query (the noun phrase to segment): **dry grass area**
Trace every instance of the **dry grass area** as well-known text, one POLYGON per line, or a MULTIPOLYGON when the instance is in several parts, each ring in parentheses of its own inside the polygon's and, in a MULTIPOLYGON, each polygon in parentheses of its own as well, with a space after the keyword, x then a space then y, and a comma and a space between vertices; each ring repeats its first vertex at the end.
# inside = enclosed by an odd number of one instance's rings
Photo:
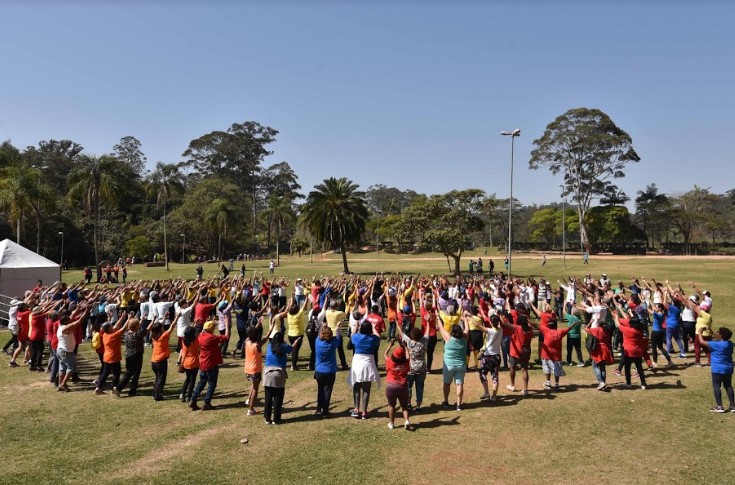
MULTIPOLYGON (((361 422, 348 417, 352 399, 344 371, 338 374, 332 402, 334 417, 327 420, 314 417, 316 386, 309 371, 290 372, 286 391, 285 424, 266 427, 261 416, 247 417, 244 403, 248 389, 240 360, 227 359, 213 403, 219 408, 212 412, 191 412, 177 398, 183 379, 170 364, 165 402, 152 401, 152 371, 146 362, 139 397, 95 396, 89 383, 97 371, 97 360, 86 343, 81 361, 85 384, 73 386, 74 392, 61 394, 44 382, 49 376, 6 367, 6 357, 0 366, 0 439, 5 457, 1 483, 181 484, 186 483, 445 483, 584 484, 735 483, 735 469, 728 465, 735 415, 707 413, 713 401, 708 368, 690 368, 691 358, 680 360, 673 369, 651 373, 649 391, 614 389, 608 393, 596 392, 592 368, 568 368, 560 392, 544 391, 540 368, 531 372, 530 396, 507 392, 508 372, 500 373, 501 399, 496 403, 478 401, 483 389, 476 374, 468 372, 464 410, 441 410, 441 375, 432 373, 427 380, 424 411, 413 417, 414 431, 388 430, 385 390, 373 390, 370 419, 361 422)), ((732 325, 735 259, 594 259, 584 268, 579 260, 569 260, 566 272, 558 259, 551 259, 542 273, 537 256, 514 260, 515 272, 541 274, 554 281, 560 274, 607 273, 613 280, 649 276, 676 281, 694 280, 715 295, 714 324, 732 325)), ((351 256, 350 270, 367 274, 380 270, 429 274, 447 272, 446 260, 381 255, 379 262, 374 254, 351 256)), ((337 255, 311 265, 308 258, 284 258, 276 274, 336 274, 342 267, 337 255)), ((131 268, 130 277, 166 278, 165 269, 131 268)), ((172 265, 171 275, 192 277, 195 266, 172 265)), ((78 272, 64 275, 69 282, 79 278, 78 272)), ((205 276, 216 272, 215 265, 207 265, 205 276)), ((610 384, 620 384, 623 379, 610 376, 610 384)), ((0 344, 7 342, 8 332, 1 332, 0 344)), ((254 265, 266 272, 266 260, 254 265)), ((502 265, 502 257, 496 256, 496 268, 502 265)), ((308 357, 308 345, 301 356, 308 357)))

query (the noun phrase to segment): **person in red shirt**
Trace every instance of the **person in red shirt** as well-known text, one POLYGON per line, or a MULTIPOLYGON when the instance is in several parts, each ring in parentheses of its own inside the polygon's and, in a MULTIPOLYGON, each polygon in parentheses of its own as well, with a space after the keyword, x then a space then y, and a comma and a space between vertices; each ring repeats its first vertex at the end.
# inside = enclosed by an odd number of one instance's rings
POLYGON ((594 372, 599 384, 597 390, 602 391, 606 390, 606 364, 613 364, 613 357, 610 345, 610 338, 604 327, 600 326, 592 328, 592 319, 583 329, 588 334, 596 338, 597 342, 594 348, 590 351, 590 355, 594 372))
POLYGON ((575 321, 572 325, 561 330, 557 329, 557 321, 556 316, 553 312, 545 311, 540 314, 541 318, 541 322, 538 326, 539 333, 544 337, 542 342, 540 339, 542 365, 546 380, 544 388, 551 389, 550 377, 553 372, 555 382, 554 389, 559 390, 559 378, 565 375, 562 364, 562 340, 569 332, 573 328, 581 322, 579 320, 575 321))
POLYGON ((102 358, 103 362, 101 375, 96 382, 95 394, 100 395, 105 394, 104 389, 108 375, 112 374, 112 387, 116 388, 119 382, 121 370, 122 350, 121 342, 123 333, 127 327, 127 322, 128 314, 122 311, 122 316, 114 326, 109 322, 104 323, 101 328, 102 340, 104 351, 102 358))
POLYGON ((198 340, 200 348, 200 379, 191 397, 189 406, 195 411, 200 409, 196 402, 205 385, 208 385, 207 391, 204 400, 203 410, 211 410, 216 409, 210 403, 217 385, 219 371, 219 367, 223 362, 222 355, 220 349, 220 344, 228 340, 230 336, 230 326, 225 326, 225 334, 216 336, 213 334, 215 327, 215 321, 209 320, 203 326, 203 332, 198 336, 198 340))
POLYGON ((425 335, 427 324, 429 328, 429 339, 427 347, 427 353, 426 357, 427 361, 427 373, 430 373, 433 361, 433 356, 437 342, 437 330, 436 326, 437 322, 437 316, 434 293, 432 291, 431 296, 431 302, 428 301, 428 297, 420 296, 420 308, 422 331, 425 335))
POLYGON ((31 311, 26 303, 21 303, 18 308, 17 318, 18 326, 18 334, 17 338, 19 343, 18 347, 14 351, 9 364, 10 367, 17 367, 16 359, 21 352, 24 352, 24 363, 30 363, 29 332, 31 311))
POLYGON ((407 376, 410 369, 409 361, 402 343, 391 353, 395 340, 392 340, 384 355, 385 359, 386 373, 386 395, 388 402, 388 409, 389 419, 388 428, 393 430, 396 405, 397 400, 400 403, 405 422, 404 425, 405 429, 410 429, 408 405, 408 389, 407 376))
POLYGON ((47 311, 57 303, 52 301, 45 306, 39 305, 33 308, 30 321, 28 337, 32 351, 30 366, 30 371, 43 372, 42 360, 43 356, 47 311))
POLYGON ((620 318, 624 313, 617 300, 615 303, 617 311, 613 315, 620 331, 623 335, 623 360, 624 364, 626 381, 625 388, 631 388, 631 365, 635 364, 641 383, 641 389, 646 390, 646 382, 643 370, 642 363, 645 352, 644 329, 644 323, 639 320, 632 310, 628 309, 628 318, 620 318))
POLYGON ((58 388, 58 379, 59 363, 56 355, 56 351, 58 347, 58 338, 57 334, 59 323, 59 313, 56 311, 51 311, 48 315, 46 327, 46 335, 50 351, 50 355, 48 369, 50 373, 50 382, 55 384, 58 388))
POLYGON ((531 353, 530 343, 533 337, 533 331, 529 325, 526 315, 522 314, 516 314, 517 316, 513 323, 508 322, 506 316, 498 314, 501 318, 500 322, 503 329, 508 331, 511 335, 511 339, 509 353, 509 358, 510 372, 509 370, 510 384, 505 387, 511 391, 515 391, 515 379, 517 367, 520 367, 523 381, 523 387, 522 394, 528 395, 528 385, 529 379, 528 370, 531 353))
MULTIPOLYGON (((376 305, 372 305, 371 312, 364 318, 371 323, 375 329, 380 335, 382 340, 382 334, 386 329, 383 317, 379 313, 379 307, 376 305)), ((378 346, 376 346, 374 355, 376 364, 378 361, 378 346)))

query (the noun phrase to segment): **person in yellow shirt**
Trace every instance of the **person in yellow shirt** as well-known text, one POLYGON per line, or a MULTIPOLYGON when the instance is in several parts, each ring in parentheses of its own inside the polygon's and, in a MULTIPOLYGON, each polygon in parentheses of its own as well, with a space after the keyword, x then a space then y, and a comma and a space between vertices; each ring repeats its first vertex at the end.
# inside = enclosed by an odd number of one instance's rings
MULTIPOLYGON (((329 308, 325 313, 325 317, 327 321, 327 324, 335 336, 338 330, 339 332, 342 321, 347 317, 346 313, 338 310, 338 300, 330 300, 329 308)), ((342 343, 343 339, 340 339, 338 350, 342 370, 348 370, 349 368, 347 365, 343 345, 342 343)))
POLYGON ((479 311, 478 307, 473 305, 471 308, 471 312, 463 311, 463 320, 465 324, 469 326, 470 331, 469 338, 469 344, 467 347, 467 364, 469 367, 470 353, 474 356, 475 368, 478 368, 478 353, 483 348, 486 334, 482 317, 478 315, 479 311))
POLYGON ((444 324, 444 327, 447 332, 450 332, 453 325, 459 323, 460 319, 460 315, 457 314, 454 305, 447 305, 447 311, 445 312, 441 310, 439 311, 439 315, 444 324))
POLYGON ((308 304, 308 299, 304 300, 301 306, 296 303, 294 295, 292 293, 287 305, 288 310, 281 313, 276 317, 277 321, 285 318, 287 321, 287 335, 290 343, 293 347, 291 355, 292 361, 291 368, 292 372, 297 370, 299 349, 303 340, 306 320, 306 308, 308 304))

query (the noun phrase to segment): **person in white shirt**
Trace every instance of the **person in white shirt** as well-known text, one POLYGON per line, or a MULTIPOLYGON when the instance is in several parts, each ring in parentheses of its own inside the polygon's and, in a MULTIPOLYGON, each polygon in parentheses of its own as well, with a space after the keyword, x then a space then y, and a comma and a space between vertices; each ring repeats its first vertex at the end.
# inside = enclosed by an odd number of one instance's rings
MULTIPOLYGON (((176 323, 177 327, 177 332, 178 342, 176 352, 180 353, 183 340, 186 330, 191 324, 191 319, 190 315, 194 308, 184 297, 181 297, 179 301, 175 303, 175 312, 180 315, 176 323)), ((196 293, 194 299, 197 296, 196 293)))
POLYGON ((490 324, 490 327, 484 328, 487 333, 485 345, 478 370, 479 377, 484 389, 484 394, 479 398, 483 400, 489 399, 496 402, 499 382, 499 373, 501 362, 501 354, 502 330, 499 328, 500 324, 500 320, 496 313, 488 319, 486 314, 481 310, 482 317, 485 322, 490 324), (489 372, 492 380, 492 393, 490 395, 487 377, 489 372))
POLYGON ((569 314, 571 311, 571 307, 575 304, 576 300, 576 286, 574 280, 570 281, 568 285, 564 285, 560 280, 556 280, 560 286, 565 292, 566 296, 565 301, 566 305, 565 311, 569 314))
POLYGON ((87 318, 89 314, 89 308, 82 309, 80 304, 80 309, 73 313, 71 317, 65 315, 61 317, 57 332, 58 344, 56 354, 59 364, 59 382, 58 391, 63 392, 70 392, 67 383, 74 373, 76 368, 76 355, 74 352, 77 343, 73 333, 75 327, 87 318), (76 320, 71 320, 73 316, 76 320))
POLYGON ((608 279, 606 273, 601 274, 602 278, 600 280, 600 285, 606 288, 609 288, 611 283, 611 280, 608 279))
POLYGON ((301 306, 305 298, 305 292, 302 278, 297 278, 294 287, 294 293, 295 299, 297 306, 301 306))
POLYGON ((19 328, 17 320, 18 307, 23 302, 16 298, 13 298, 10 302, 10 307, 8 311, 8 328, 11 333, 11 338, 2 349, 2 352, 7 355, 11 355, 18 345, 18 338, 19 328), (7 350, 11 347, 11 351, 7 350))

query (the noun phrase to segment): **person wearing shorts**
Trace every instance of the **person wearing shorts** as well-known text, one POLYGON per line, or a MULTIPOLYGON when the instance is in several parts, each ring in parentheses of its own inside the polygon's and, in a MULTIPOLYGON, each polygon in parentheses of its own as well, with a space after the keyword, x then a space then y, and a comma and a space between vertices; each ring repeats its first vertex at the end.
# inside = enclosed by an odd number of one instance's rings
POLYGON ((249 416, 259 414, 259 411, 255 409, 255 405, 262 377, 263 365, 262 346, 268 341, 268 337, 272 334, 276 327, 275 325, 271 325, 270 332, 262 339, 258 339, 262 334, 262 317, 259 317, 257 325, 250 326, 247 339, 244 346, 245 354, 245 365, 244 369, 246 376, 246 380, 252 384, 246 404, 249 408, 247 414, 249 416))
POLYGON ((408 387, 407 376, 410 369, 410 365, 402 341, 397 349, 392 350, 395 341, 393 339, 385 352, 386 380, 386 397, 388 401, 388 410, 389 418, 388 429, 394 429, 395 410, 397 402, 400 403, 405 422, 404 423, 404 429, 410 429, 408 402, 408 387))
POLYGON ((549 312, 555 318, 546 319, 542 319, 538 327, 539 333, 544 336, 544 340, 539 342, 541 349, 542 365, 543 371, 546 377, 545 388, 550 389, 551 387, 550 379, 553 373, 554 378, 554 389, 559 390, 559 378, 565 375, 562 364, 562 341, 570 331, 580 324, 580 320, 576 320, 568 327, 561 329, 557 329, 557 321, 554 314, 549 312))
POLYGON ((484 311, 481 309, 482 319, 491 325, 484 329, 487 335, 485 347, 481 355, 480 365, 478 369, 478 375, 485 392, 479 399, 484 400, 489 399, 493 401, 497 401, 497 394, 499 379, 499 373, 501 362, 501 353, 502 331, 500 328, 500 319, 497 315, 493 315, 488 319, 484 311), (490 394, 488 384, 487 374, 490 374, 493 385, 492 395, 490 394))
POLYGON ((444 400, 442 403, 443 409, 449 409, 448 399, 451 383, 454 382, 457 388, 457 400, 456 407, 457 411, 461 411, 461 406, 463 394, 463 387, 466 368, 466 350, 468 345, 469 325, 465 321, 464 330, 460 325, 455 323, 451 327, 449 332, 444 328, 445 324, 440 313, 439 319, 440 323, 438 326, 445 343, 444 351, 443 374, 443 386, 444 400))

